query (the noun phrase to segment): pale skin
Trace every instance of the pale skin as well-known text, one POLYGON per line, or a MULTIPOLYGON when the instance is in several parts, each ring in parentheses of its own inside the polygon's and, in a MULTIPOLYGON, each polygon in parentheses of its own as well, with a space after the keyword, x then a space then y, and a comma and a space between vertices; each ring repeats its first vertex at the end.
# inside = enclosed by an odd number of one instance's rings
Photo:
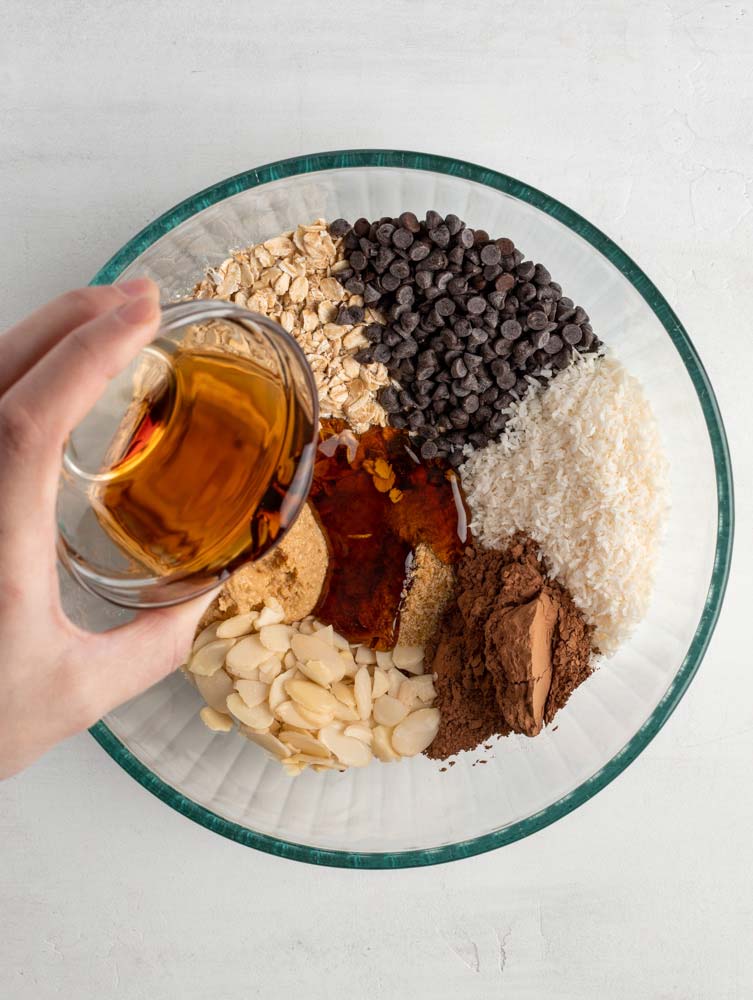
POLYGON ((56 563, 55 505, 62 450, 67 435, 99 398, 108 380, 125 367, 156 334, 160 318, 158 286, 145 278, 114 287, 88 288, 62 295, 0 336, 0 678, 0 779, 19 772, 57 743, 93 724, 111 709, 156 683, 185 660, 196 624, 208 597, 171 608, 140 613, 133 622, 102 634, 91 634, 72 624, 61 609, 56 563))

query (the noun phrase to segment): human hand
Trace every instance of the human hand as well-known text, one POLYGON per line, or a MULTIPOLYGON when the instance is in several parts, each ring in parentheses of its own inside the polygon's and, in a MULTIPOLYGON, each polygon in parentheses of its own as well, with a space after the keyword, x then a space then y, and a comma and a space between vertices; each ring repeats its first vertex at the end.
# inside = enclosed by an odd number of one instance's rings
POLYGON ((115 286, 83 289, 61 296, 0 336, 0 710, 0 778, 16 773, 58 742, 91 725, 106 712, 160 680, 185 658, 206 597, 171 608, 140 613, 132 622, 103 634, 91 634, 71 624, 61 608, 56 567, 55 509, 62 450, 67 435, 94 404, 107 384, 157 333, 160 315, 157 286, 145 278, 115 286))

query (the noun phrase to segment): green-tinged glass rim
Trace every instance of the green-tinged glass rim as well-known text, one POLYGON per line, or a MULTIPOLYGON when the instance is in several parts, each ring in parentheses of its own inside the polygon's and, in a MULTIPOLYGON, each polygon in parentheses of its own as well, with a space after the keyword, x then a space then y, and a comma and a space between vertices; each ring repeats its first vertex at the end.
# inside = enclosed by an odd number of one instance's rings
POLYGON ((717 623, 729 575, 734 529, 733 479, 725 429, 711 384, 690 338, 667 301, 646 274, 611 239, 577 213, 550 196, 510 176, 468 162, 418 152, 367 149, 327 152, 277 161, 228 178, 183 201, 155 220, 123 246, 96 275, 91 284, 110 284, 149 246, 188 218, 210 206, 239 192, 292 176, 342 168, 379 167, 412 169, 451 175, 491 187, 519 199, 552 216, 588 242, 626 277, 656 315, 679 353, 696 390, 708 430, 714 460, 718 499, 718 522, 714 565, 703 612, 687 654, 667 691, 644 725, 606 765, 568 794, 533 815, 482 836, 434 848, 392 852, 354 852, 319 849, 254 832, 207 809, 182 795, 137 759, 102 720, 90 732, 107 753, 141 785, 176 810, 204 827, 239 843, 279 856, 309 863, 345 868, 392 869, 431 865, 473 856, 529 836, 577 808, 612 781, 642 752, 674 711, 699 667, 717 623))

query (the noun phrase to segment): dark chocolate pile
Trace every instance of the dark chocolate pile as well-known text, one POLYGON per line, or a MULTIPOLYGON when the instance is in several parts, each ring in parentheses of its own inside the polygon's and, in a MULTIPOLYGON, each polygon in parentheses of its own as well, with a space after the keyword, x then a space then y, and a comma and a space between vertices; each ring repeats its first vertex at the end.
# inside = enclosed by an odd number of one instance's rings
MULTIPOLYGON (((466 443, 478 448, 499 436, 509 418, 504 411, 534 385, 568 366, 577 353, 595 352, 601 345, 590 324, 588 314, 565 295, 544 266, 526 259, 509 238, 491 239, 486 231, 469 229, 457 216, 429 211, 422 222, 411 212, 370 222, 362 217, 352 225, 340 218, 329 226, 331 235, 343 238, 348 268, 337 275, 348 292, 382 313, 388 322, 369 324, 364 331, 371 344, 355 356, 361 363, 383 362, 395 384, 382 389, 378 396, 392 426, 415 431, 423 458, 446 457, 453 466, 461 465, 466 443)), ((363 322, 363 309, 342 307, 336 320, 343 325, 363 322)))

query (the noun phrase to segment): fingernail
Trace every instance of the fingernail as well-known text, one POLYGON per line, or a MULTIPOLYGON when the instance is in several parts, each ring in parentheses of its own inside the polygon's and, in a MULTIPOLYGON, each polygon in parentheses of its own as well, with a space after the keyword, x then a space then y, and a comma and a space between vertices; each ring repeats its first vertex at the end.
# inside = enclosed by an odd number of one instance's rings
POLYGON ((133 279, 117 284, 116 287, 125 294, 131 297, 140 297, 151 291, 153 286, 150 280, 142 277, 133 279))
POLYGON ((157 307, 154 299, 144 296, 143 297, 131 299, 123 304, 117 309, 116 313, 121 320, 131 325, 137 325, 153 319, 157 307))

